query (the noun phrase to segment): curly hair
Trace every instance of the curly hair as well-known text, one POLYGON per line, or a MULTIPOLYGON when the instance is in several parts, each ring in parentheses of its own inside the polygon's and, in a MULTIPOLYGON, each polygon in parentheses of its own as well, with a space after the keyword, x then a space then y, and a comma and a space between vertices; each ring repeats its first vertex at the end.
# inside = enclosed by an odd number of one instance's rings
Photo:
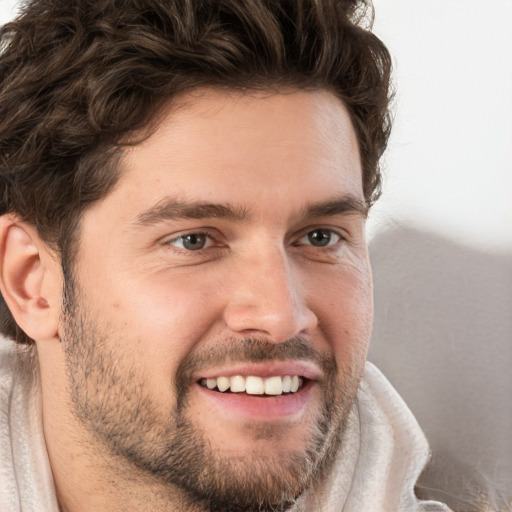
MULTIPOLYGON (((107 195, 119 177, 119 149, 132 135, 150 127, 163 103, 184 92, 200 87, 259 90, 278 90, 282 87, 301 89, 328 89, 340 98, 348 108, 358 140, 363 172, 363 190, 369 207, 379 197, 381 181, 379 160, 387 144, 391 125, 389 105, 391 60, 385 45, 370 31, 374 8, 362 0, 28 0, 15 20, 0 28, 0 216, 11 212, 35 226, 43 240, 58 253, 63 264, 71 259, 80 216, 88 205, 107 195)), ((32 341, 17 327, 5 303, 1 304, 0 331, 22 343, 32 341)))

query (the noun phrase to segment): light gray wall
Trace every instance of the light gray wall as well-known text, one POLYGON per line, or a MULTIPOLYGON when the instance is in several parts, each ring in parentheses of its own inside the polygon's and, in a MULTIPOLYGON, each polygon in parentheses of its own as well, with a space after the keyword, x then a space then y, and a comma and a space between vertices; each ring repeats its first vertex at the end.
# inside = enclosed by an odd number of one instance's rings
POLYGON ((370 357, 385 373, 411 408, 430 441, 434 456, 430 470, 421 481, 425 496, 442 499, 458 510, 470 511, 478 490, 490 493, 492 500, 504 507, 512 502, 512 370, 512 260, 509 256, 468 249, 436 234, 418 230, 405 225, 396 225, 387 231, 376 234, 371 244, 375 289, 375 309, 374 336, 370 357))
POLYGON ((370 222, 371 256, 373 261, 376 304, 373 343, 369 356, 389 378, 412 409, 429 438, 434 455, 430 469, 420 481, 423 494, 448 502, 454 509, 467 512, 477 509, 479 490, 487 492, 496 509, 512 511, 512 0, 374 0, 376 12, 375 30, 387 44, 395 60, 396 102, 396 125, 385 160, 386 184, 381 204, 377 206, 370 222))
POLYGON ((13 15, 18 4, 17 0, 0 0, 0 25, 4 23, 10 19, 13 15))

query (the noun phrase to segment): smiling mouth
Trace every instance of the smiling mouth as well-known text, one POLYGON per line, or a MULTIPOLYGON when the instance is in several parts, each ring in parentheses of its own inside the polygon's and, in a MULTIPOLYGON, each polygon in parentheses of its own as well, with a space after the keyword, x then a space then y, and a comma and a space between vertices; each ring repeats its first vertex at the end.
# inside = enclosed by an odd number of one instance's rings
POLYGON ((244 393, 248 395, 259 396, 276 396, 286 394, 293 394, 303 388, 307 379, 301 376, 275 376, 264 378, 257 376, 249 376, 245 377, 240 375, 230 377, 204 378, 199 380, 199 385, 210 390, 222 393, 244 393))

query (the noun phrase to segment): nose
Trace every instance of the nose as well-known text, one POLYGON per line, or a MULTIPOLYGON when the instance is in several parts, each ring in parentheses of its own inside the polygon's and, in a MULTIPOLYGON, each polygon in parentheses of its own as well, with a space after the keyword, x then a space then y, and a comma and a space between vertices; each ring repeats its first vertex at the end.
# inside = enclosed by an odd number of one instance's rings
POLYGON ((315 314, 308 305, 306 298, 307 294, 300 277, 300 272, 288 258, 284 249, 274 248, 254 252, 233 268, 232 280, 228 288, 229 299, 224 312, 224 322, 231 331, 242 335, 262 337, 270 341, 280 343, 300 334, 307 334, 317 326, 318 320, 315 314))

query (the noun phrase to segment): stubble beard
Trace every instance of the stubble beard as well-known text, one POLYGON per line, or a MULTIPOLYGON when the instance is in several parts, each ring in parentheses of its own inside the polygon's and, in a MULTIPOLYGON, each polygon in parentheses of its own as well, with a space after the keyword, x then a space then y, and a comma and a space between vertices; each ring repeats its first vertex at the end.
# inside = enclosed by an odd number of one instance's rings
MULTIPOLYGON (((72 281, 68 279, 65 294, 63 347, 66 357, 66 366, 74 415, 98 444, 106 447, 113 463, 136 469, 168 492, 169 500, 175 500, 178 488, 181 499, 181 510, 202 510, 214 512, 243 512, 270 511, 281 512, 287 510, 328 471, 340 446, 344 423, 354 399, 359 380, 357 375, 340 385, 337 366, 333 358, 315 351, 306 339, 295 338, 279 344, 253 339, 218 341, 208 353, 191 354, 179 365, 174 382, 176 402, 171 411, 161 412, 146 389, 144 376, 133 361, 127 364, 125 354, 120 349, 122 340, 116 340, 110 327, 101 327, 87 311, 86 302, 72 281), (239 456, 228 456, 219 449, 213 448, 205 432, 195 426, 188 416, 188 395, 191 385, 191 374, 208 362, 227 361, 226 356, 235 361, 266 361, 303 358, 313 360, 322 368, 325 377, 320 384, 323 398, 321 408, 311 427, 306 447, 298 450, 271 454, 252 451, 239 456)), ((261 428, 257 435, 271 437, 273 428, 261 428)))

